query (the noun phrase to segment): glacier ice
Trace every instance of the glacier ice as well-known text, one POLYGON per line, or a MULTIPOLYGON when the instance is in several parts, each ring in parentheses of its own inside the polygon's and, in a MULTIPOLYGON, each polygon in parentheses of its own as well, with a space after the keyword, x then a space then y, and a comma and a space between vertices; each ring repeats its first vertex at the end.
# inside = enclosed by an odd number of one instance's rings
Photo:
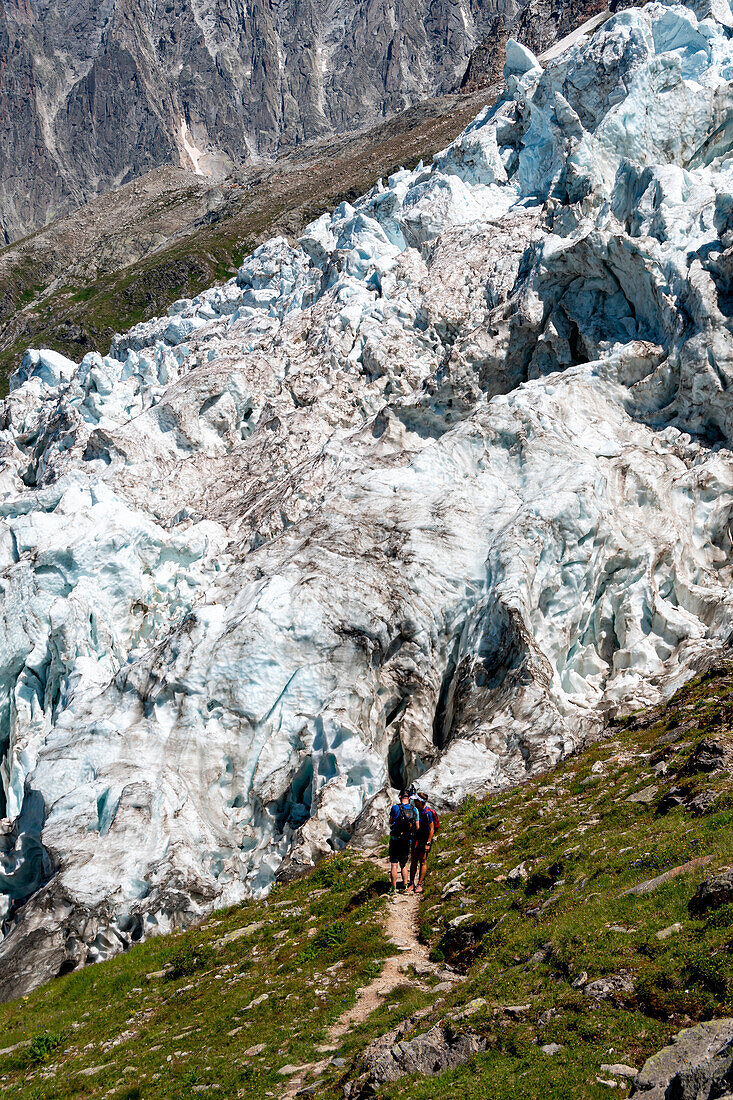
POLYGON ((47 977, 254 892, 373 827, 390 786, 415 777, 446 804, 548 767, 599 730, 609 712, 658 700, 726 644, 732 630, 733 443, 733 45, 728 0, 688 6, 653 4, 619 13, 543 67, 518 43, 507 48, 506 91, 428 166, 402 171, 310 225, 297 244, 278 237, 257 249, 230 283, 174 305, 167 315, 115 337, 109 355, 88 354, 78 365, 48 350, 27 353, 0 414, 0 685, 2 808, 0 994, 17 995, 47 977))

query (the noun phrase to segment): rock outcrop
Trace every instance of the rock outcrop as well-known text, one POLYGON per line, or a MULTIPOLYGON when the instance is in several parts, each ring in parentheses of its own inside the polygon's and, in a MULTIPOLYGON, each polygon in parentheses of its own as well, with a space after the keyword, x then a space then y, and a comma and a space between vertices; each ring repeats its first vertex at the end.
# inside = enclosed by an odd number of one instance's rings
POLYGON ((350 1100, 366 1100, 377 1095, 377 1091, 381 1085, 396 1081, 409 1074, 432 1076, 462 1065, 477 1053, 486 1049, 487 1041, 469 1028, 457 1029, 447 1026, 436 1025, 425 1032, 408 1038, 401 1038, 409 1029, 403 1025, 376 1040, 366 1049, 362 1058, 361 1072, 357 1078, 346 1085, 345 1094, 350 1100))
POLYGON ((733 902, 733 869, 728 869, 720 873, 706 878, 700 885, 687 906, 691 917, 702 919, 711 911, 733 902))
POLYGON ((232 167, 329 132, 352 131, 434 94, 454 90, 460 83, 475 45, 496 38, 494 69, 501 67, 504 41, 519 17, 532 28, 534 44, 545 46, 597 9, 599 0, 503 1, 379 3, 323 6, 306 3, 279 8, 236 0, 144 4, 137 0, 84 1, 70 6, 51 0, 30 7, 19 0, 10 0, 0 8, 0 239, 9 241, 158 166, 172 164, 215 177, 232 167))
MULTIPOLYGON (((622 12, 542 70, 528 49, 509 46, 506 93, 427 167, 396 173, 361 199, 313 222, 297 244, 272 239, 244 262, 236 279, 116 338, 110 356, 88 355, 79 365, 52 353, 30 352, 0 413, 1 727, 3 734, 2 988, 7 996, 19 953, 40 955, 51 924, 67 942, 64 966, 102 957, 136 938, 254 892, 348 842, 353 826, 378 828, 388 788, 418 777, 440 807, 543 771, 603 728, 604 714, 657 702, 727 644, 732 629, 733 377, 728 286, 733 192, 728 125, 733 49, 727 25, 682 6, 651 5, 622 12), (49 922, 50 897, 61 923, 49 922)), ((49 963, 13 986, 16 993, 51 972, 49 963)))
POLYGON ((668 1100, 673 1097, 677 1100, 718 1100, 730 1094, 733 1087, 733 1019, 722 1019, 706 1022, 680 1032, 674 1036, 671 1044, 647 1060, 634 1081, 631 1096, 644 1100, 668 1100))

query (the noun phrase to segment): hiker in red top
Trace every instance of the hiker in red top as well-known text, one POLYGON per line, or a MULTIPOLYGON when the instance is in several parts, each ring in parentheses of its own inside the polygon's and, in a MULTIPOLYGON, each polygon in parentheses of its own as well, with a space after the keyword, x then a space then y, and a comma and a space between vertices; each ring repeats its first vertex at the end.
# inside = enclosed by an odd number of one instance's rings
POLYGON ((427 868, 427 860, 436 830, 437 817, 427 803, 427 794, 421 791, 412 799, 418 814, 418 825, 413 845, 408 892, 422 893, 427 868))

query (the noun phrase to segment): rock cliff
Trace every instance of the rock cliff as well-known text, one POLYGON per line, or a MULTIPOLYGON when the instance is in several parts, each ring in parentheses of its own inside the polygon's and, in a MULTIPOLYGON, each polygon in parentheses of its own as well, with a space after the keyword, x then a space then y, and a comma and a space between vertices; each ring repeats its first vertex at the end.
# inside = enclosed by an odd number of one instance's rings
POLYGON ((254 893, 368 829, 394 785, 415 777, 446 805, 542 771, 602 729, 606 714, 662 699, 731 636, 732 392, 731 350, 731 12, 653 4, 620 13, 542 69, 529 49, 509 41, 505 94, 427 167, 401 172, 309 226, 297 245, 276 238, 256 250, 232 281, 116 338, 108 357, 91 353, 78 365, 54 353, 29 352, 2 407, 0 710, 3 734, 3 966, 17 990, 221 903, 254 893))
POLYGON ((524 1, 459 0, 315 4, 306 2, 289 5, 229 0, 215 4, 205 0, 106 0, 66 5, 56 0, 9 0, 0 7, 0 238, 10 241, 157 166, 173 163, 216 178, 230 168, 324 134, 354 130, 434 94, 459 87, 476 44, 491 41, 498 45, 494 68, 501 68, 505 36, 520 16, 532 26, 533 45, 546 45, 598 7, 598 0, 524 1))

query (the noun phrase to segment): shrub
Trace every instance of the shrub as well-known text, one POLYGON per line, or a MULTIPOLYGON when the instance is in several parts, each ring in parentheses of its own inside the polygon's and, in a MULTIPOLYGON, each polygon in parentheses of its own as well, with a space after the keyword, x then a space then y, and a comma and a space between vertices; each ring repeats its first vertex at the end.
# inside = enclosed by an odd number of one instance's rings
POLYGON ((713 911, 707 916, 706 927, 714 929, 726 928, 733 925, 733 904, 728 903, 713 911))
POLYGON ((53 1053, 64 1042, 64 1036, 62 1032, 45 1032, 36 1036, 32 1039, 27 1053, 27 1057, 30 1064, 39 1065, 48 1061, 53 1053))
POLYGON ((314 959, 319 955, 344 946, 348 935, 348 927, 343 920, 335 920, 318 931, 310 943, 300 953, 300 961, 309 961, 314 959))
POLYGON ((171 953, 168 960, 169 970, 168 977, 175 980, 180 978, 189 976, 198 971, 204 970, 213 966, 216 960, 216 951, 208 944, 201 944, 189 939, 180 944, 178 948, 171 953))
POLYGON ((348 861, 343 856, 337 855, 324 860, 319 864, 311 876, 308 883, 309 889, 324 887, 331 888, 343 884, 350 876, 351 867, 348 861))
POLYGON ((501 823, 501 818, 496 818, 490 822, 486 821, 495 813, 495 807, 490 799, 486 799, 481 802, 478 801, 475 796, 467 796, 460 808, 460 813, 463 819, 464 825, 471 826, 485 821, 488 829, 497 828, 501 823))

